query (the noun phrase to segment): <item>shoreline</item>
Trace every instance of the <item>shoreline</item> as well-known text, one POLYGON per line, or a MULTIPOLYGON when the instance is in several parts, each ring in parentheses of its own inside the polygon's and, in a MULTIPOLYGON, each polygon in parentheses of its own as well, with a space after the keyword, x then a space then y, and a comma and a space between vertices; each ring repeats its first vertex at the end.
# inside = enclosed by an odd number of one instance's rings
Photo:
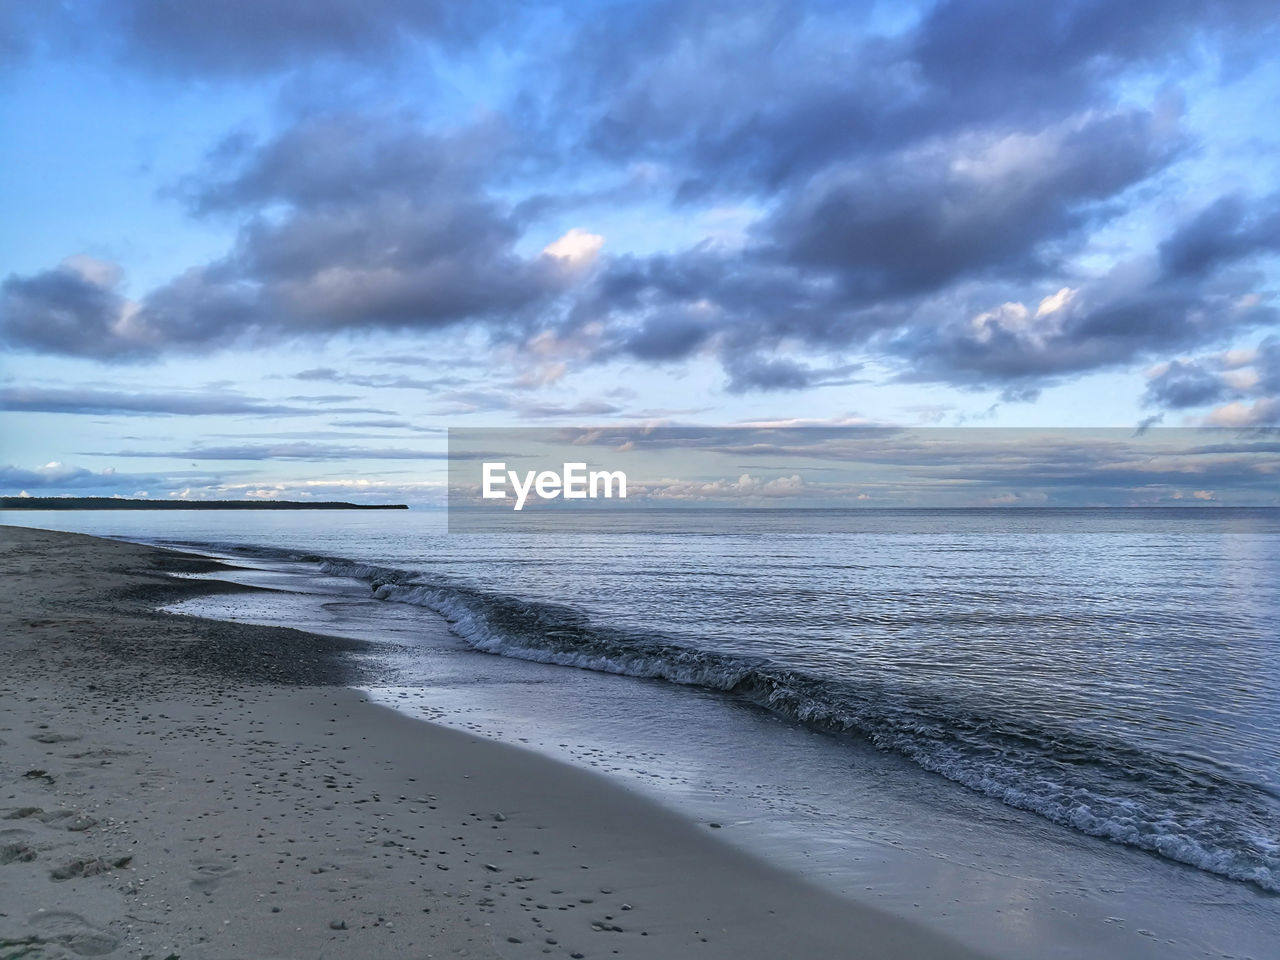
POLYGON ((538 754, 404 716, 346 687, 368 680, 377 667, 350 656, 365 644, 296 631, 156 613, 153 607, 185 597, 246 587, 210 579, 180 580, 167 575, 235 569, 204 558, 80 535, 5 526, 0 551, 9 589, 2 602, 10 675, 4 679, 0 736, 6 743, 1 830, 0 942, 31 957, 111 956, 256 957, 425 956, 974 957, 978 954, 929 930, 818 888, 721 842, 712 832, 602 777, 538 754))

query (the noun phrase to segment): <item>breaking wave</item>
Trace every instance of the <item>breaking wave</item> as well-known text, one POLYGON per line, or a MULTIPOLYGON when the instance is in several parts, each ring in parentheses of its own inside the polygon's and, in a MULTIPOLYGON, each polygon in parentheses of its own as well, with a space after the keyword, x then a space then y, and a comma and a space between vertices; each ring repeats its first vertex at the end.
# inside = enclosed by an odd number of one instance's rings
POLYGON ((1280 892, 1280 795, 1232 770, 1201 758, 1151 752, 1111 738, 1032 726, 1003 713, 996 703, 971 704, 934 691, 891 687, 873 677, 829 679, 805 673, 769 660, 698 648, 658 635, 618 629, 594 622, 585 612, 565 605, 524 599, 411 571, 337 559, 272 552, 281 559, 320 561, 323 573, 366 581, 378 599, 427 607, 450 620, 454 632, 472 649, 514 658, 672 682, 721 691, 825 732, 862 737, 881 749, 899 753, 925 769, 1015 807, 1092 836, 1131 846, 1272 892, 1280 892))

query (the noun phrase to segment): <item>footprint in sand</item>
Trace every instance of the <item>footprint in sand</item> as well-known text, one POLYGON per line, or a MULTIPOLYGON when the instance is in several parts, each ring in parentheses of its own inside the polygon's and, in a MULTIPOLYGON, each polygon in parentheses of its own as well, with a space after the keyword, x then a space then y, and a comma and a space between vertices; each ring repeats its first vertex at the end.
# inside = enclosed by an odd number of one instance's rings
POLYGON ((35 860, 38 854, 35 848, 24 842, 17 841, 0 844, 0 865, 29 862, 35 860))
POLYGON ((36 818, 49 826, 73 832, 82 832, 89 829, 98 823, 95 819, 87 815, 71 810, 58 810, 43 813, 36 818))
POLYGON ((67 759, 76 760, 96 760, 123 757, 132 755, 132 751, 112 749, 110 748, 100 748, 96 749, 90 749, 68 754, 66 755, 67 759))
POLYGON ((102 956, 115 951, 120 945, 118 938, 88 922, 84 917, 70 911, 50 911, 36 914, 30 918, 29 924, 36 931, 35 936, 30 939, 36 943, 55 944, 61 946, 79 956, 102 956))
POLYGON ((218 887, 222 881, 239 872, 237 868, 228 862, 221 860, 196 861, 193 865, 191 885, 193 889, 209 893, 218 887))
POLYGON ((30 806, 13 809, 4 815, 4 819, 11 820, 22 819, 35 816, 44 812, 42 808, 30 806))
POLYGON ((30 739, 45 744, 54 744, 78 741, 82 738, 76 734, 68 734, 49 731, 32 735, 30 739))
POLYGON ((76 858, 54 869, 50 873, 51 879, 58 882, 85 877, 97 876, 128 865, 133 860, 131 856, 116 858, 105 858, 101 857, 83 858, 76 858))
POLYGON ((4 819, 13 820, 33 818, 49 826, 74 832, 82 832, 96 825, 97 821, 91 817, 73 810, 62 810, 46 811, 38 807, 22 807, 5 813, 4 819))

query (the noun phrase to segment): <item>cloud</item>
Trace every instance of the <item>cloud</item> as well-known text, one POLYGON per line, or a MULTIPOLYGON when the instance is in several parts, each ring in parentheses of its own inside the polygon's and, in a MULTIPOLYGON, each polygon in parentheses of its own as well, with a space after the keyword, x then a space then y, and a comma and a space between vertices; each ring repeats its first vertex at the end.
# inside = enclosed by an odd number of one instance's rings
POLYGON ((604 244, 604 237, 579 228, 573 228, 558 239, 545 247, 542 252, 547 255, 576 265, 589 263, 594 260, 604 244))
POLYGON ((358 374, 341 372, 333 368, 313 368, 293 374, 294 378, 303 380, 340 383, 369 387, 423 390, 432 391, 447 387, 456 387, 471 382, 465 378, 449 375, 426 379, 416 378, 401 375, 379 374, 358 374))
POLYGON ((517 406, 517 415, 525 419, 544 419, 564 417, 585 417, 615 415, 621 412, 621 408, 613 404, 602 401, 586 400, 570 404, 536 403, 521 404, 517 406))
MULTIPOLYGON (((737 253, 699 246, 683 254, 614 260, 597 275, 589 298, 580 301, 581 318, 600 325, 596 358, 625 355, 652 362, 674 362, 702 351, 718 353, 734 389, 804 388, 824 381, 804 375, 797 359, 778 354, 787 343, 822 357, 853 349, 879 356, 898 366, 902 380, 947 382, 965 387, 996 386, 1012 398, 1033 396, 1039 386, 1062 378, 1215 343, 1252 328, 1274 325, 1280 316, 1266 298, 1253 293, 1255 277, 1223 276, 1240 258, 1260 251, 1256 243, 1220 251, 1204 271, 1172 277, 1155 251, 1116 263, 1109 271, 1066 284, 1069 271, 1061 257, 1080 228, 1114 212, 1113 193, 1157 169, 1162 151, 1145 140, 1150 120, 1129 116, 1087 121, 1032 145, 995 142, 939 165, 941 193, 926 186, 927 174, 913 169, 900 189, 871 175, 844 201, 845 185, 820 184, 813 199, 786 204, 760 229, 757 245, 737 253), (980 302, 1011 285, 1032 295, 1028 299, 980 302), (986 181, 946 195, 953 177, 986 181), (1076 154, 1061 161, 1035 156, 1041 150, 1076 154)), ((1173 236, 1188 236, 1191 228, 1184 224, 1173 236)))
MULTIPOLYGON (((1255 292, 1257 277, 1224 273, 1249 257, 1273 252, 1271 199, 1260 201, 1254 213, 1222 219, 1198 214, 1172 231, 1162 244, 1113 263, 1109 271, 1082 275, 1077 259, 1097 229, 1134 208, 1133 188, 1148 184, 1184 151, 1177 103, 1165 98, 1148 110, 1085 110, 1036 126, 963 129, 876 152, 859 151, 778 187, 775 208, 752 227, 747 245, 735 250, 705 243, 680 253, 607 260, 588 293, 578 297, 571 323, 601 327, 594 359, 623 355, 666 364, 700 353, 718 354, 729 376, 729 390, 805 388, 824 381, 804 375, 795 348, 826 360, 847 350, 880 357, 899 369, 901 379, 1001 389, 1009 399, 1033 398, 1042 385, 1094 370, 1127 365, 1177 350, 1212 345, 1242 331, 1278 322, 1275 308, 1255 292), (1015 289, 1023 298, 993 300, 1015 289)), ((1237 197, 1224 207, 1237 212, 1243 202, 1237 197)))
MULTIPOLYGON (((809 389, 849 381, 850 358, 878 362, 901 379, 999 390, 1008 399, 1031 399, 1046 383, 1205 349, 1278 318, 1256 265, 1280 250, 1280 196, 1225 195, 1157 238, 1122 220, 1161 223, 1182 162, 1194 162, 1199 147, 1184 124, 1177 82, 1222 83, 1208 68, 1220 61, 1242 76, 1268 56, 1276 33, 1273 5, 1256 0, 1208 4, 1178 0, 1158 17, 1129 4, 1063 0, 1048 14, 1019 0, 945 0, 886 19, 863 5, 712 0, 698 5, 661 0, 534 12, 502 3, 263 0, 249 8, 126 0, 47 15, 77 22, 86 49, 126 51, 133 66, 217 83, 314 69, 334 95, 320 107, 303 77, 265 135, 228 135, 174 192, 192 216, 227 226, 235 236, 223 256, 195 264, 137 298, 126 297, 119 267, 82 258, 4 281, 0 294, 0 336, 14 349, 127 362, 228 347, 407 332, 422 338, 459 328, 507 356, 535 357, 520 385, 540 388, 587 364, 718 359, 729 392, 809 389), (459 125, 448 103, 425 119, 395 108, 405 90, 390 78, 402 66, 418 85, 427 58, 482 82, 485 109, 459 125), (728 240, 669 243, 661 228, 674 217, 693 225, 721 209, 744 211, 728 240), (597 209, 658 224, 641 254, 629 254, 611 225, 608 249, 589 214, 597 209), (1114 225, 1130 246, 1099 237, 1114 225), (1137 91, 1163 90, 1140 105, 1137 91)), ((321 367, 298 376, 362 386, 429 390, 469 387, 463 378, 348 374, 321 367)), ((471 388, 440 398, 454 411, 518 409, 508 394, 471 388)), ((1151 388, 1174 405, 1192 394, 1188 370, 1151 388)))
POLYGON ((455 38, 463 28, 466 9, 480 10, 484 3, 457 5, 431 0, 366 0, 356 4, 345 0, 255 0, 251 5, 219 4, 177 5, 161 0, 128 0, 112 5, 131 52, 168 71, 189 74, 248 74, 268 72, 326 57, 366 63, 388 55, 416 35, 455 38))
POLYGON ((1064 245, 1082 228, 1115 209, 1097 206, 1165 166, 1175 154, 1176 137, 1157 116, 1141 112, 1081 117, 1036 131, 994 135, 972 134, 888 156, 873 164, 839 165, 811 181, 787 201, 766 227, 767 245, 783 263, 836 276, 846 302, 861 302, 935 291, 957 279, 999 275, 1022 278, 1040 276, 1053 265, 1055 252, 1044 245, 1064 245))
POLYGON ((1163 370, 1149 380, 1146 395, 1147 402, 1168 409, 1177 409, 1202 406, 1219 401, 1224 397, 1227 388, 1221 377, 1201 363, 1175 360, 1164 366, 1163 370))
POLYGON ((678 310, 648 315, 639 327, 630 333, 621 345, 622 351, 639 359, 651 361, 660 361, 684 358, 704 343, 712 333, 712 327, 706 319, 688 311, 678 310))
POLYGON ((0 409, 14 411, 102 415, 106 414, 195 416, 218 415, 252 415, 293 416, 312 415, 318 412, 380 412, 366 408, 331 408, 321 411, 312 408, 275 403, 231 392, 167 393, 138 393, 85 388, 0 387, 0 409))
POLYGON ((910 363, 903 380, 942 380, 964 386, 1003 386, 1013 399, 1019 391, 1071 375, 1125 365, 1168 352, 1218 343, 1249 329, 1276 324, 1276 309, 1254 298, 1242 297, 1199 284, 1172 285, 1155 276, 1144 264, 1122 264, 1110 273, 1074 291, 1070 301, 1053 310, 1016 301, 993 307, 962 320, 927 321, 948 305, 936 304, 894 335, 888 349, 910 363))
POLYGON ((1235 428, 1273 426, 1280 425, 1280 397, 1269 397, 1260 399, 1249 405, 1238 401, 1227 404, 1212 411, 1206 416, 1205 421, 1209 425, 1235 428))
POLYGON ((768 479, 744 473, 735 480, 722 479, 710 480, 688 480, 670 479, 635 485, 628 492, 630 498, 660 501, 714 501, 800 498, 811 492, 800 475, 780 476, 768 479))
POLYGON ((1251 351, 1230 351, 1162 364, 1150 372, 1145 398, 1147 404, 1170 410, 1181 410, 1219 405, 1205 415, 1204 422, 1212 426, 1231 427, 1254 427, 1280 424, 1280 340, 1268 338, 1251 351))
POLYGON ((67 495, 144 497, 151 493, 187 485, 203 487, 223 482, 223 477, 200 471, 178 471, 159 475, 148 473, 125 473, 111 467, 94 470, 72 464, 54 461, 32 468, 0 464, 0 490, 6 495, 19 495, 29 492, 37 496, 56 496, 67 495))
POLYGON ((477 0, 462 5, 436 0, 258 0, 251 3, 177 4, 164 0, 89 0, 76 4, 31 4, 18 1, 5 4, 0 22, 0 50, 17 59, 39 45, 30 38, 82 55, 108 52, 125 67, 191 79, 232 79, 261 76, 328 63, 374 67, 384 66, 419 40, 464 45, 481 35, 496 13, 506 5, 477 0))
POLYGON ((1240 194, 1225 195, 1209 205, 1161 244, 1160 255, 1166 274, 1172 277, 1201 276, 1222 265, 1242 260, 1257 254, 1280 252, 1280 193, 1252 200, 1240 194))
POLYGON ((26 469, 11 465, 0 466, 0 490, 56 488, 61 489, 134 489, 141 483, 153 482, 154 478, 137 475, 118 475, 110 468, 97 472, 55 461, 33 469, 26 469))
POLYGON ((452 416, 511 409, 514 400, 508 395, 502 392, 475 389, 449 391, 439 397, 445 405, 432 411, 433 415, 444 416, 452 416))
POLYGON ((218 482, 192 492, 204 499, 238 497, 302 500, 353 500, 357 502, 397 502, 420 503, 433 506, 444 506, 446 502, 446 485, 444 480, 406 480, 381 477, 352 476, 279 481, 218 482))
POLYGON ((767 359, 739 354, 726 357, 725 367, 731 377, 727 389, 732 393, 741 393, 753 390, 768 391, 801 390, 820 386, 841 385, 857 382, 849 376, 861 368, 862 364, 849 364, 825 368, 813 368, 788 359, 767 359))
POLYGON ((392 479, 385 476, 370 478, 355 473, 344 476, 286 480, 233 479, 233 471, 215 475, 187 471, 158 475, 118 472, 109 468, 97 472, 57 461, 32 469, 0 464, 0 490, 7 495, 29 494, 39 496, 82 495, 198 499, 259 498, 331 500, 335 499, 371 502, 419 502, 443 504, 443 480, 392 479))
POLYGON ((160 458, 192 461, 211 460, 255 461, 274 460, 306 461, 373 460, 439 460, 447 457, 446 453, 438 451, 343 446, 302 441, 293 443, 253 444, 196 447, 174 450, 130 450, 107 452, 87 452, 83 455, 129 458, 160 458))
POLYGON ((584 104, 584 144, 613 161, 641 158, 673 167, 684 199, 708 193, 767 193, 841 161, 894 153, 906 145, 967 130, 1034 129, 1110 100, 1116 82, 1127 74, 1188 69, 1201 51, 1222 51, 1241 63, 1266 55, 1265 35, 1274 35, 1274 18, 1263 0, 1207 5, 1188 0, 1154 18, 1139 8, 1090 0, 1063 0, 1050 16, 1017 0, 956 0, 935 4, 897 30, 881 32, 869 27, 866 8, 851 4, 720 1, 693 5, 670 2, 621 4, 583 27, 567 59, 574 67, 560 75, 559 96, 584 104))
POLYGON ((720 355, 733 390, 807 385, 781 347, 790 340, 821 358, 848 348, 885 358, 911 379, 1003 388, 1011 397, 1032 396, 1038 384, 1212 341, 1276 319, 1267 307, 1239 309, 1250 280, 1216 288, 1206 282, 1217 269, 1272 249, 1269 210, 1219 223, 1213 254, 1195 253, 1196 227, 1189 223, 1157 249, 1131 252, 1177 269, 1183 282, 1166 289, 1148 267, 1146 278, 1081 274, 1078 257, 1099 228, 1148 202, 1162 175, 1191 145, 1180 125, 1180 97, 1166 92, 1146 110, 1118 106, 1114 91, 1120 77, 1189 69, 1212 51, 1256 63, 1266 50, 1257 36, 1275 32, 1264 3, 1244 2, 1213 9, 1186 3, 1158 19, 1119 5, 1077 0, 1056 5, 1053 16, 1006 1, 936 4, 898 34, 878 35, 846 7, 742 3, 626 5, 581 33, 568 83, 588 89, 584 149, 608 160, 657 163, 677 182, 676 205, 724 195, 761 201, 770 212, 751 226, 740 250, 701 244, 682 253, 608 260, 589 296, 579 298, 574 320, 605 325, 596 359, 622 354, 662 364, 709 352, 720 355), (969 319, 996 311, 1015 289, 1033 325, 1012 316, 974 332, 969 319), (1064 287, 1080 288, 1079 303, 1037 316, 1036 304, 1064 287))
POLYGON ((9 277, 4 286, 3 333, 13 346, 45 352, 135 360, 168 351, 195 352, 246 341, 381 330, 430 331, 469 321, 501 327, 520 324, 574 285, 580 270, 576 260, 549 254, 523 258, 514 250, 523 228, 507 205, 491 198, 476 181, 477 155, 489 149, 484 132, 463 131, 452 137, 433 137, 399 120, 348 115, 306 119, 260 144, 236 143, 219 152, 215 170, 186 185, 189 202, 197 213, 227 213, 244 218, 234 247, 223 259, 192 268, 131 304, 110 288, 68 266, 31 277, 9 277))
POLYGON ((434 426, 423 426, 399 419, 383 418, 385 419, 337 420, 330 422, 334 427, 373 429, 403 429, 423 433, 442 434, 446 432, 446 428, 434 426))
POLYGON ((118 291, 120 272, 116 266, 82 256, 65 259, 58 267, 26 277, 11 275, 0 286, 0 335, 13 346, 37 351, 110 360, 146 354, 149 347, 130 338, 127 329, 135 305, 129 303, 118 291))

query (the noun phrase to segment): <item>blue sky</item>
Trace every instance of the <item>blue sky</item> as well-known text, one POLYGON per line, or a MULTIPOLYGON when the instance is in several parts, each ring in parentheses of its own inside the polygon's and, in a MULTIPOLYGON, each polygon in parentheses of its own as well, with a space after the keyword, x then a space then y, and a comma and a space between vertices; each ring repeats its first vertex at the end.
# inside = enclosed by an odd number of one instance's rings
POLYGON ((75 4, 0 3, 3 231, 0 235, 2 493, 438 499, 446 427, 788 422, 1001 427, 1209 426, 1252 433, 1280 424, 1280 341, 1275 296, 1280 235, 1280 76, 1274 8, 1268 3, 949 3, 451 4, 394 0, 277 0, 209 5, 93 0, 75 4))

